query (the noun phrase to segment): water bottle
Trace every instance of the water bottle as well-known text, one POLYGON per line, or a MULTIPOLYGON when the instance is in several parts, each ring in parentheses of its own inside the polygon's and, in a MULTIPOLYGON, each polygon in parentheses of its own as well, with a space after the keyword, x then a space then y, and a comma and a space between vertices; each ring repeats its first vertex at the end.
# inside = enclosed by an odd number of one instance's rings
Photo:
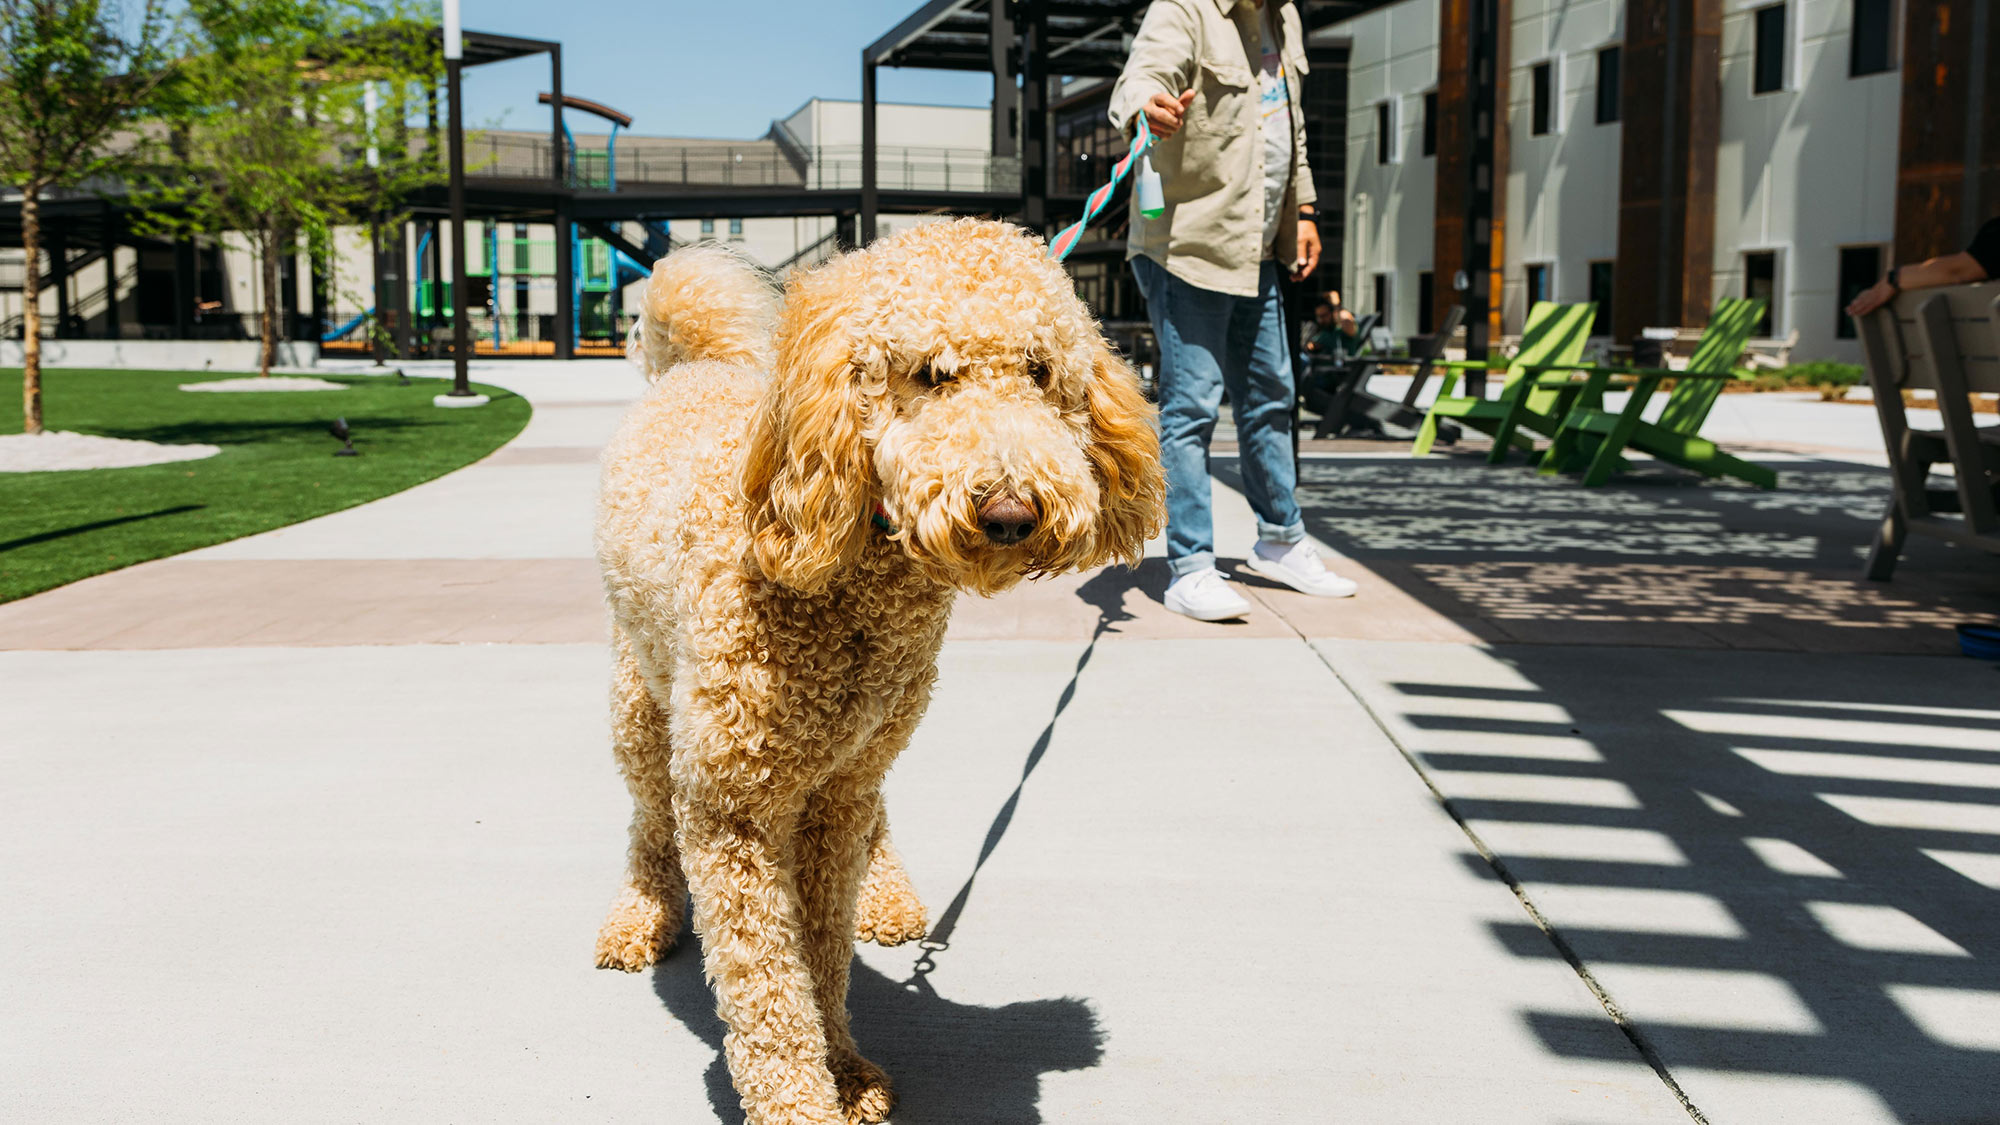
POLYGON ((1161 179, 1150 163, 1150 153, 1142 154, 1140 171, 1135 187, 1137 208, 1142 218, 1151 219, 1159 218, 1164 212, 1164 199, 1161 179))

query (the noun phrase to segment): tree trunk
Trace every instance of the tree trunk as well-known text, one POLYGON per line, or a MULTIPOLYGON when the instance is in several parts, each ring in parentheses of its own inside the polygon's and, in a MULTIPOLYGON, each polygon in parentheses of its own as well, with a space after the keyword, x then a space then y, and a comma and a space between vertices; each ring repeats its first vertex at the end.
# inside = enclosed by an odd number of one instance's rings
POLYGON ((281 239, 279 231, 267 229, 260 239, 262 243, 262 268, 263 288, 260 321, 260 377, 268 377, 275 359, 279 296, 279 282, 280 268, 278 255, 281 239))
POLYGON ((41 319, 39 307, 41 232, 39 222, 39 184, 30 183, 24 187, 21 211, 22 235, 25 252, 23 287, 23 421, 25 434, 43 433, 40 341, 41 319))

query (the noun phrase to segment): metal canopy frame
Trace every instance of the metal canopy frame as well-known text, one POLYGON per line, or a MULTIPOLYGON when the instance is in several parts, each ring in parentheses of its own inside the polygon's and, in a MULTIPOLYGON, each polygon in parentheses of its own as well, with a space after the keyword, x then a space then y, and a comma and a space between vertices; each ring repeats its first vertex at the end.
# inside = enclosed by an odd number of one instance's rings
MULTIPOLYGON (((862 51, 862 181, 858 236, 863 244, 873 239, 881 200, 877 187, 876 70, 881 67, 990 72, 994 81, 992 155, 1013 157, 1018 136, 1022 163, 1020 216, 1025 225, 1038 230, 1048 221, 1048 165, 1049 79, 1065 77, 1117 77, 1129 52, 1130 40, 1151 0, 929 0, 862 51)), ((1294 0, 1307 33, 1399 0, 1294 0)))

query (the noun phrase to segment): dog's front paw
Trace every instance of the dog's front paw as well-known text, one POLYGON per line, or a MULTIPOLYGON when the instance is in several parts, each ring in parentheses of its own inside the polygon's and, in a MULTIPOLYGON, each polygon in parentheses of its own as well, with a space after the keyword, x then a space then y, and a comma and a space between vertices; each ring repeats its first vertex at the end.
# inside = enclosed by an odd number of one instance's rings
POLYGON ((924 937, 927 932, 927 911, 900 864, 892 861, 886 864, 872 864, 858 895, 855 916, 856 939, 862 941, 871 941, 884 946, 894 946, 924 937))
POLYGON ((874 1064, 852 1052, 841 1052, 830 1058, 830 1066, 838 1088, 841 1105, 851 1125, 862 1123, 878 1123, 886 1121, 896 1099, 887 1074, 874 1064))
POLYGON ((638 972, 654 964, 670 950, 681 923, 681 904, 665 905, 629 885, 612 906, 599 931, 596 946, 596 963, 599 968, 614 968, 629 972, 638 972))

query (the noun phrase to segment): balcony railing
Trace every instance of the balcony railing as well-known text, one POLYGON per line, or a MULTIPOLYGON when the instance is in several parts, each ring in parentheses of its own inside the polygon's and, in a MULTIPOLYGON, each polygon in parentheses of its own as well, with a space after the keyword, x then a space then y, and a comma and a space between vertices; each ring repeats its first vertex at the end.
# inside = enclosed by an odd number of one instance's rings
MULTIPOLYGON (((640 141, 617 148, 614 167, 604 148, 578 148, 570 159, 565 178, 576 186, 621 189, 632 187, 766 187, 805 190, 857 190, 861 186, 862 168, 860 145, 799 147, 790 152, 768 141, 739 145, 653 145, 640 141)), ((884 190, 1002 193, 1019 191, 1021 165, 1017 158, 995 157, 981 149, 885 145, 878 150, 878 186, 884 190)), ((552 176, 551 143, 547 138, 495 133, 473 138, 467 149, 467 175, 482 178, 548 181, 552 176)))

